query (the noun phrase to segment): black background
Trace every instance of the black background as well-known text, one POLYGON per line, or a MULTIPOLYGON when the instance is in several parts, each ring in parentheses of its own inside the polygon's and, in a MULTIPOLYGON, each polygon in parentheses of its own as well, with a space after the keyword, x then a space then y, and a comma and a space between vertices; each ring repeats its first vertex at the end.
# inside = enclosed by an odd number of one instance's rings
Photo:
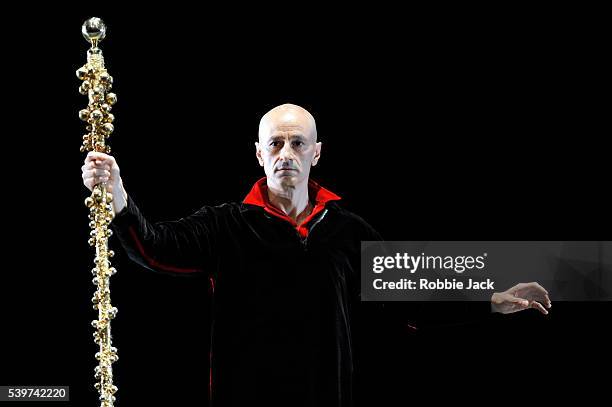
MULTIPOLYGON (((245 9, 224 13, 167 6, 130 13, 82 9, 82 13, 13 12, 3 28, 5 106, 3 110, 3 243, 0 385, 70 385, 72 406, 94 405, 92 321, 91 249, 87 244, 87 211, 82 202, 88 194, 79 177, 84 155, 78 152, 83 127, 76 114, 86 103, 73 72, 84 63, 87 45, 80 33, 81 22, 93 14, 105 19, 109 34, 102 47, 119 101, 114 109, 116 131, 110 140, 127 190, 150 220, 175 219, 206 205, 241 199, 263 173, 254 156, 259 117, 269 109, 286 101, 304 106, 314 114, 324 150, 312 177, 343 197, 343 205, 363 217, 388 240, 609 240, 609 149, 605 146, 603 62, 595 11, 450 9, 376 11, 357 7, 340 11, 277 9, 258 18, 245 9)), ((364 304, 359 399, 393 406, 391 400, 462 401, 477 404, 500 400, 539 403, 560 392, 565 396, 604 395, 603 377, 594 370, 609 364, 609 303, 555 303, 547 318, 533 311, 462 325, 446 304, 386 304, 388 330, 368 329, 369 304, 364 304), (429 320, 437 327, 411 332, 399 320, 426 327, 429 320)), ((206 279, 159 276, 132 265, 119 249, 115 263, 119 272, 112 282, 112 299, 120 312, 112 327, 120 358, 115 371, 120 406, 166 401, 176 406, 206 405, 208 373, 208 288, 206 279)))

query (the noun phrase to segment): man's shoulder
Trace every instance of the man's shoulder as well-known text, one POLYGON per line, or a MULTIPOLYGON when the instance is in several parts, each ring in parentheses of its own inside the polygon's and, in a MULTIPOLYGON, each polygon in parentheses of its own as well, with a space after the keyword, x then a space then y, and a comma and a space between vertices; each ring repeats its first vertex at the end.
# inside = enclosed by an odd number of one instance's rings
POLYGON ((355 213, 347 209, 343 206, 337 201, 331 201, 326 204, 326 209, 332 212, 338 216, 348 219, 361 223, 366 223, 364 219, 355 213))
POLYGON ((218 204, 209 204, 201 206, 193 215, 222 217, 229 216, 234 216, 240 213, 243 208, 242 204, 238 202, 231 201, 218 204))
POLYGON ((363 218, 359 215, 343 207, 340 203, 336 201, 332 201, 327 204, 326 207, 336 218, 341 219, 346 222, 353 227, 357 229, 367 236, 372 238, 372 240, 379 240, 380 236, 376 230, 363 218))

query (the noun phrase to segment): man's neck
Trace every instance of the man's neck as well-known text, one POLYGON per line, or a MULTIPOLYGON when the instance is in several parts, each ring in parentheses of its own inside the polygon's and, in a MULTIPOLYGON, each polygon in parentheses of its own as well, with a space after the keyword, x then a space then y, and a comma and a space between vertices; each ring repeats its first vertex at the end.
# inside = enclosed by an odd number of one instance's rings
POLYGON ((310 203, 309 205, 308 185, 308 181, 307 180, 295 186, 275 185, 268 184, 268 189, 267 187, 269 201, 272 205, 280 210, 299 224, 309 215, 312 210, 310 203))

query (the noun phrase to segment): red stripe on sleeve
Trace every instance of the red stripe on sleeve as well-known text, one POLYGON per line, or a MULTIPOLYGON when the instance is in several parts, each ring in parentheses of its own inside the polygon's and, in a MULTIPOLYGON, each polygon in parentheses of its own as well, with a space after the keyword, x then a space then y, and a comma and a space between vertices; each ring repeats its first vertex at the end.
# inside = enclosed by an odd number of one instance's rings
POLYGON ((203 270, 192 268, 181 268, 169 265, 166 265, 158 262, 146 254, 143 246, 139 239, 137 234, 132 225, 129 229, 130 234, 134 241, 140 253, 150 266, 161 270, 180 273, 191 273, 200 272, 203 270))

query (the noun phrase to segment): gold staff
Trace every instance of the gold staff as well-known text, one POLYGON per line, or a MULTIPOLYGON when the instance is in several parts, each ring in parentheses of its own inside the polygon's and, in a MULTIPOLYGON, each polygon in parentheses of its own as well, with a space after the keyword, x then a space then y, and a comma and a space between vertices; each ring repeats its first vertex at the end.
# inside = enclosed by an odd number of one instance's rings
MULTIPOLYGON (((100 183, 94 186, 91 196, 85 199, 85 204, 90 210, 89 218, 91 231, 88 243, 95 247, 96 255, 94 262, 95 266, 92 270, 94 284, 97 288, 92 300, 94 309, 98 310, 98 319, 91 322, 96 330, 93 335, 95 343, 100 347, 95 356, 99 363, 95 370, 95 388, 99 391, 100 407, 113 407, 117 388, 113 383, 112 364, 118 360, 117 349, 112 346, 110 321, 116 316, 117 310, 110 302, 110 285, 109 278, 116 273, 116 269, 111 266, 109 258, 113 257, 113 251, 108 249, 108 239, 113 232, 108 227, 113 218, 112 195, 106 189, 106 183, 100 183)), ((87 53, 87 63, 76 71, 77 77, 83 81, 79 89, 80 93, 88 96, 88 107, 79 112, 79 118, 87 123, 81 152, 92 151, 110 153, 110 147, 106 144, 106 140, 114 130, 113 124, 114 116, 110 112, 117 99, 115 94, 110 92, 113 80, 104 67, 104 59, 99 44, 106 36, 106 27, 101 19, 95 17, 85 21, 82 27, 82 34, 91 45, 87 53)))

